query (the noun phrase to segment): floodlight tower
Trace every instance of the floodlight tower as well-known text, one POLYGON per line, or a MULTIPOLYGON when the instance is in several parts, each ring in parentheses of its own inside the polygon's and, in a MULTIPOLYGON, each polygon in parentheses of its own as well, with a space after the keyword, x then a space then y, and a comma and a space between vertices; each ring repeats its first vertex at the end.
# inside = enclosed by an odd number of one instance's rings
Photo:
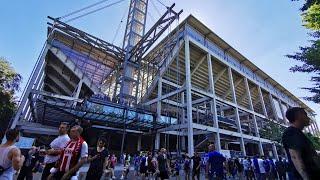
POLYGON ((128 103, 137 102, 137 98, 134 93, 135 89, 137 90, 137 87, 139 83, 138 76, 139 66, 138 62, 129 61, 135 55, 130 52, 138 43, 143 37, 145 33, 146 19, 147 10, 148 4, 148 0, 130 0, 130 4, 127 21, 124 38, 123 43, 123 48, 125 51, 125 58, 120 70, 119 76, 117 79, 117 85, 120 84, 120 90, 117 96, 121 103, 128 103))

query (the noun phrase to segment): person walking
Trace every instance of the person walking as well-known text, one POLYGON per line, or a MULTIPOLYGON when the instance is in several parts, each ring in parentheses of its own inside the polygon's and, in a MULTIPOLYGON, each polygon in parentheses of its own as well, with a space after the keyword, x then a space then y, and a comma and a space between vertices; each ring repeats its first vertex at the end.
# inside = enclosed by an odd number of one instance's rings
POLYGON ((276 169, 275 164, 272 158, 270 156, 268 160, 269 161, 270 171, 269 176, 269 180, 273 180, 278 179, 276 169))
POLYGON ((143 153, 142 154, 140 161, 140 173, 141 179, 145 179, 147 175, 147 169, 148 165, 147 156, 145 152, 143 153))
POLYGON ((258 158, 258 162, 260 175, 259 178, 256 179, 261 180, 266 180, 267 178, 267 173, 266 168, 268 164, 268 162, 266 162, 263 156, 260 158, 258 158))
POLYGON ((61 153, 59 161, 57 168, 52 169, 52 173, 48 178, 48 179, 61 180, 72 179, 77 179, 77 173, 81 166, 87 162, 88 154, 88 146, 81 136, 81 134, 83 130, 81 126, 77 125, 76 125, 71 128, 70 133, 70 140, 65 147, 61 153))
POLYGON ((193 162, 192 179, 195 180, 195 176, 197 179, 198 180, 200 180, 200 170, 201 162, 201 158, 198 152, 195 152, 195 154, 192 158, 193 162))
POLYGON ((159 173, 159 178, 162 180, 169 179, 170 166, 169 161, 167 155, 166 149, 165 148, 161 148, 159 154, 157 158, 158 164, 157 170, 159 173))
POLYGON ((21 168, 25 159, 25 158, 21 153, 20 149, 18 147, 14 146, 15 143, 19 141, 19 131, 15 129, 8 129, 5 135, 7 141, 3 144, 0 145, 0 180, 11 180, 13 179, 14 171, 19 171, 21 168))
POLYGON ((151 180, 155 179, 154 174, 155 176, 156 168, 156 164, 157 166, 156 160, 152 157, 152 153, 150 152, 148 152, 147 163, 148 167, 147 165, 147 175, 149 180, 151 180))
POLYGON ((25 160, 19 174, 17 178, 17 180, 24 180, 24 179, 28 180, 32 180, 33 178, 33 174, 35 170, 35 167, 39 164, 39 160, 40 158, 38 148, 34 146, 32 146, 30 150, 27 151, 25 158, 25 160))
POLYGON ((61 122, 58 130, 59 136, 53 140, 50 144, 50 148, 49 150, 45 150, 45 149, 40 150, 40 155, 45 155, 44 162, 45 166, 43 171, 42 173, 41 180, 47 180, 47 179, 50 174, 50 169, 54 167, 59 159, 61 153, 63 149, 70 140, 70 139, 67 133, 68 133, 69 128, 68 123, 61 122))
POLYGON ((252 163, 250 158, 248 157, 246 157, 243 161, 244 170, 245 176, 247 180, 251 180, 254 179, 252 169, 252 163))
POLYGON ((234 162, 237 172, 237 174, 240 180, 244 179, 243 178, 243 165, 244 164, 240 163, 239 158, 236 158, 234 162))
POLYGON ((289 163, 292 167, 292 173, 295 179, 320 179, 320 158, 317 154, 315 150, 314 146, 310 140, 306 137, 302 130, 310 124, 310 119, 304 109, 299 107, 294 107, 289 109, 288 109, 286 113, 286 117, 289 121, 290 125, 284 132, 282 138, 282 142, 287 155, 289 163))
POLYGON ((116 158, 115 154, 112 154, 109 158, 109 163, 110 161, 109 166, 109 168, 111 172, 112 179, 113 179, 117 178, 115 176, 115 167, 117 163, 117 156, 116 158))
POLYGON ((184 169, 185 179, 188 180, 190 179, 190 172, 191 166, 190 168, 191 164, 191 160, 188 154, 186 154, 184 158, 184 163, 183 165, 184 169))
POLYGON ((276 170, 278 174, 279 179, 281 180, 285 180, 286 178, 286 173, 285 164, 282 159, 282 157, 279 157, 279 161, 278 159, 275 163, 276 170))
POLYGON ((208 178, 210 180, 216 179, 217 180, 222 180, 223 178, 223 164, 226 160, 226 158, 220 153, 216 151, 215 152, 215 148, 213 144, 210 144, 208 147, 209 151, 208 155, 209 157, 206 168, 206 178, 208 178))
POLYGON ((265 158, 265 156, 262 156, 264 171, 265 169, 265 177, 266 179, 270 179, 270 175, 271 169, 270 164, 268 160, 268 159, 265 158))
POLYGON ((97 146, 90 154, 88 158, 88 160, 90 163, 89 169, 86 176, 86 180, 100 180, 101 177, 103 173, 104 169, 106 169, 106 168, 108 161, 108 152, 106 148, 105 147, 106 142, 105 138, 99 138, 98 143, 97 141, 97 146))

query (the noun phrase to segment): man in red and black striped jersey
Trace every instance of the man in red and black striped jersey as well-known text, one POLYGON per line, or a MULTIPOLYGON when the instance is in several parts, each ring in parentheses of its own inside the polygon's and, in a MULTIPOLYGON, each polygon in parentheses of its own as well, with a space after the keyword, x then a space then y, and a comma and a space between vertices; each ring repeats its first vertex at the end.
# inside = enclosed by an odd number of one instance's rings
POLYGON ((80 125, 76 125, 72 127, 70 131, 70 135, 69 135, 71 139, 67 144, 60 156, 59 162, 57 166, 56 172, 53 172, 52 178, 55 179, 77 179, 76 176, 77 176, 77 172, 83 164, 87 162, 88 152, 88 146, 81 136, 81 134, 83 130, 80 125))

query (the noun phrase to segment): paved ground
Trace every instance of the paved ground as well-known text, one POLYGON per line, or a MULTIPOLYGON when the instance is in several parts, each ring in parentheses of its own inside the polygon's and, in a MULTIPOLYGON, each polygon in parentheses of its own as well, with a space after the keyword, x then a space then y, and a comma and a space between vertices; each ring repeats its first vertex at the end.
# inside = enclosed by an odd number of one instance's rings
MULTIPOLYGON (((142 178, 134 176, 134 170, 132 166, 130 169, 130 171, 127 179, 130 180, 139 180, 142 178)), ((116 166, 115 171, 116 179, 120 179, 123 168, 122 166, 116 166)), ((171 177, 170 180, 179 180, 177 179, 184 180, 185 178, 185 176, 182 170, 180 173, 179 179, 178 177, 171 177)), ((81 180, 85 180, 85 175, 88 169, 88 166, 81 168, 82 175, 81 180)), ((34 174, 33 180, 37 180, 41 179, 41 174, 39 173, 35 173, 37 174, 34 174)), ((204 176, 201 176, 200 179, 205 179, 204 176)))

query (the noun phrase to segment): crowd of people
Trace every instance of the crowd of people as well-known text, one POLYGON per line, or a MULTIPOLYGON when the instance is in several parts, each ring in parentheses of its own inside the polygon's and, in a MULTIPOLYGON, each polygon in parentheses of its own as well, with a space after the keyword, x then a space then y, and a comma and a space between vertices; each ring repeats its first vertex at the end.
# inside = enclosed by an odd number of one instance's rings
POLYGON ((308 119, 303 109, 299 108, 292 108, 287 111, 286 115, 291 124, 286 130, 283 135, 283 143, 288 159, 280 157, 276 159, 269 157, 262 156, 234 158, 223 156, 220 152, 216 151, 213 144, 209 145, 206 153, 202 152, 195 152, 193 156, 186 154, 179 153, 173 154, 162 148, 158 151, 142 151, 135 155, 123 153, 118 159, 115 153, 110 153, 106 147, 106 140, 102 135, 98 140, 95 147, 89 151, 88 145, 82 137, 83 129, 79 124, 74 124, 70 127, 68 123, 61 123, 59 127, 59 136, 54 139, 47 148, 43 147, 32 147, 27 151, 21 150, 14 145, 19 139, 19 131, 15 129, 9 129, 6 133, 6 142, 0 145, 0 180, 12 180, 15 172, 18 180, 32 179, 35 172, 41 172, 41 180, 54 180, 81 179, 80 168, 86 164, 89 166, 86 176, 86 180, 113 179, 129 179, 133 177, 136 179, 151 179, 149 180, 164 179, 198 179, 215 179, 219 180, 226 179, 245 179, 249 180, 254 179, 261 180, 290 179, 318 179, 320 172, 319 167, 319 157, 315 152, 313 147, 309 140, 300 131, 307 125, 308 119), (120 168, 120 175, 115 173, 120 168))

